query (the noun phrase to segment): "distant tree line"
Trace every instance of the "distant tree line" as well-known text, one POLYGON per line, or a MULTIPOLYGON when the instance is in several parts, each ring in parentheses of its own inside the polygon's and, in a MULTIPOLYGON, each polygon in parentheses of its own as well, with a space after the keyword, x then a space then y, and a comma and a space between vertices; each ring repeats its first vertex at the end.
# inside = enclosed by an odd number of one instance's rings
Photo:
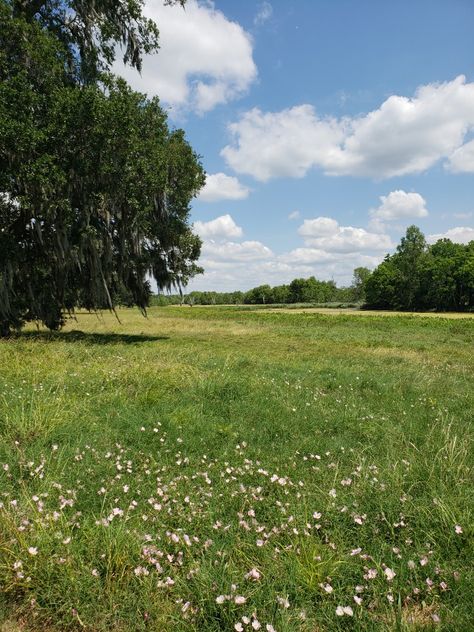
POLYGON ((321 281, 314 277, 293 279, 290 284, 274 286, 261 285, 245 292, 237 291, 232 292, 194 291, 184 295, 162 295, 153 297, 152 304, 158 305, 179 304, 201 305, 248 304, 252 305, 275 304, 293 304, 297 303, 358 305, 365 308, 408 311, 436 310, 441 311, 474 311, 474 240, 467 245, 455 243, 448 239, 442 239, 429 246, 422 232, 415 226, 409 226, 394 254, 386 256, 382 263, 372 272, 367 267, 359 267, 354 270, 352 285, 345 287, 337 287, 334 281, 321 281))
POLYGON ((354 272, 354 281, 350 287, 337 287, 334 281, 320 281, 313 276, 306 279, 302 278, 294 279, 291 283, 272 287, 268 285, 261 285, 244 292, 240 291, 228 292, 202 291, 194 291, 184 295, 156 295, 151 303, 156 305, 179 304, 183 303, 193 305, 221 305, 244 304, 255 305, 309 303, 315 304, 336 303, 360 303, 363 299, 363 285, 370 274, 368 268, 357 268, 354 272))

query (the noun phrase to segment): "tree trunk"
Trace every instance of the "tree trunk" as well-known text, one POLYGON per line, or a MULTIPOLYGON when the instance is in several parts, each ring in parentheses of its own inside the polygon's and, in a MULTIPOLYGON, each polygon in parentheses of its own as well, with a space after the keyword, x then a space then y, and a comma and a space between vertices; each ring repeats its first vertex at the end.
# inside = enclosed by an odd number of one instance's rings
POLYGON ((9 324, 5 321, 0 321, 0 338, 7 338, 10 336, 11 332, 9 324))

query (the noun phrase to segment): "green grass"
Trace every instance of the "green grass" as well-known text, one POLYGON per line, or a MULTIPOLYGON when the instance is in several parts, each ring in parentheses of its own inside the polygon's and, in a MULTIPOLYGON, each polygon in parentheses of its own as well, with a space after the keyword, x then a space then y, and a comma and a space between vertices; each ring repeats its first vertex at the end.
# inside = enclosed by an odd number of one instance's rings
POLYGON ((147 320, 133 310, 120 311, 121 325, 111 316, 80 315, 58 335, 32 329, 0 344, 0 630, 176 631, 218 631, 272 626, 278 632, 352 630, 447 630, 458 632, 473 630, 473 512, 471 431, 474 407, 474 320, 396 316, 359 316, 197 307, 152 309, 147 320))

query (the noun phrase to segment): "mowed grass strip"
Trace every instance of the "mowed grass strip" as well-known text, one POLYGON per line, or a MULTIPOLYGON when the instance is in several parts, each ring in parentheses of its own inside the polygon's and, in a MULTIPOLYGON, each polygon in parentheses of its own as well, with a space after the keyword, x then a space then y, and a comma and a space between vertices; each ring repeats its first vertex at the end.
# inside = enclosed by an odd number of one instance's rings
POLYGON ((0 342, 0 621, 5 630, 200 630, 330 631, 335 630, 472 630, 473 558, 472 426, 474 405, 474 321, 377 316, 360 317, 192 307, 151 309, 146 320, 136 310, 120 310, 119 316, 79 314, 59 335, 29 328, 19 336, 0 342))

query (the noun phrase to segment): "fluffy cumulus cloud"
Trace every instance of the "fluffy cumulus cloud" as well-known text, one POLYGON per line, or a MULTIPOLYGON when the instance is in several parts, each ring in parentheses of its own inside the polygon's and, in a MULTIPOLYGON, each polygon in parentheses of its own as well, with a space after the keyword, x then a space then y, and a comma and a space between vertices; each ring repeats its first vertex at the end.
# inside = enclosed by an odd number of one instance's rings
POLYGON ((474 240, 474 228, 470 227, 455 227, 446 231, 445 233, 433 234, 427 236, 427 241, 430 243, 434 243, 440 239, 446 238, 456 243, 466 244, 474 240))
POLYGON ((195 229, 204 238, 200 263, 205 269, 205 275, 194 280, 189 289, 209 289, 222 290, 245 289, 266 283, 273 285, 289 282, 294 278, 314 275, 321 279, 333 279, 340 283, 349 283, 354 268, 360 266, 375 267, 392 246, 390 239, 387 235, 371 233, 362 228, 340 226, 336 220, 324 216, 304 221, 297 231, 302 238, 303 245, 287 252, 277 254, 260 241, 250 240, 239 241, 237 237, 242 236, 242 231, 229 214, 207 222, 195 222, 195 229))
POLYGON ((382 232, 385 228, 385 223, 397 220, 404 220, 414 218, 422 218, 428 216, 428 211, 426 207, 426 201, 420 194, 413 192, 408 193, 402 190, 391 191, 387 196, 380 196, 380 205, 375 209, 371 209, 369 213, 371 217, 370 227, 377 232, 382 232))
POLYGON ((268 259, 273 256, 271 249, 258 241, 247 241, 239 242, 228 241, 221 243, 212 240, 204 241, 202 251, 202 257, 203 261, 219 261, 221 265, 226 263, 232 266, 236 263, 244 263, 268 259))
POLYGON ((323 163, 327 157, 343 140, 344 136, 341 126, 336 120, 318 119, 311 105, 301 105, 275 113, 264 113, 259 108, 255 108, 244 114, 238 122, 230 124, 229 130, 234 142, 223 149, 221 153, 225 160, 236 172, 248 174, 261 181, 266 181, 275 177, 303 177, 312 166, 323 163))
POLYGON ((207 174, 206 179, 206 183, 199 195, 199 199, 206 202, 213 202, 225 200, 236 200, 245 199, 249 194, 249 189, 241 184, 237 178, 220 172, 215 174, 207 174))
POLYGON ((465 172, 470 173, 474 173, 474 140, 471 140, 460 147, 453 153, 450 159, 448 167, 451 171, 458 173, 465 172))
POLYGON ((370 232, 362 228, 357 228, 349 226, 340 226, 337 221, 331 218, 323 217, 319 217, 314 219, 305 220, 298 230, 298 233, 304 238, 305 244, 322 251, 333 253, 358 253, 362 251, 385 251, 391 248, 392 244, 388 235, 370 232))
POLYGON ((242 228, 236 224, 232 217, 228 214, 225 214, 207 222, 197 221, 194 224, 194 231, 203 239, 229 239, 241 237, 243 234, 242 228))
POLYGON ((232 142, 222 150, 222 156, 237 173, 248 173, 261 182, 276 177, 303 177, 311 167, 321 168, 326 174, 336 176, 346 175, 372 177, 380 179, 425 171, 441 160, 449 161, 450 168, 459 171, 471 171, 474 148, 470 142, 463 146, 466 136, 474 127, 474 83, 467 83, 463 75, 449 82, 421 86, 412 97, 392 95, 378 109, 358 117, 337 119, 319 116, 311 105, 300 105, 277 112, 265 112, 255 108, 243 114, 240 119, 229 126, 232 142))
POLYGON ((160 49, 157 54, 145 57, 141 75, 120 63, 115 64, 114 71, 125 77, 134 88, 152 95, 158 95, 162 101, 179 108, 192 108, 201 114, 221 103, 225 103, 245 93, 258 74, 252 55, 252 42, 248 33, 237 23, 230 20, 210 2, 203 3, 196 0, 188 0, 185 9, 179 6, 164 6, 163 0, 147 0, 144 10, 146 15, 157 22, 160 32, 160 49))

